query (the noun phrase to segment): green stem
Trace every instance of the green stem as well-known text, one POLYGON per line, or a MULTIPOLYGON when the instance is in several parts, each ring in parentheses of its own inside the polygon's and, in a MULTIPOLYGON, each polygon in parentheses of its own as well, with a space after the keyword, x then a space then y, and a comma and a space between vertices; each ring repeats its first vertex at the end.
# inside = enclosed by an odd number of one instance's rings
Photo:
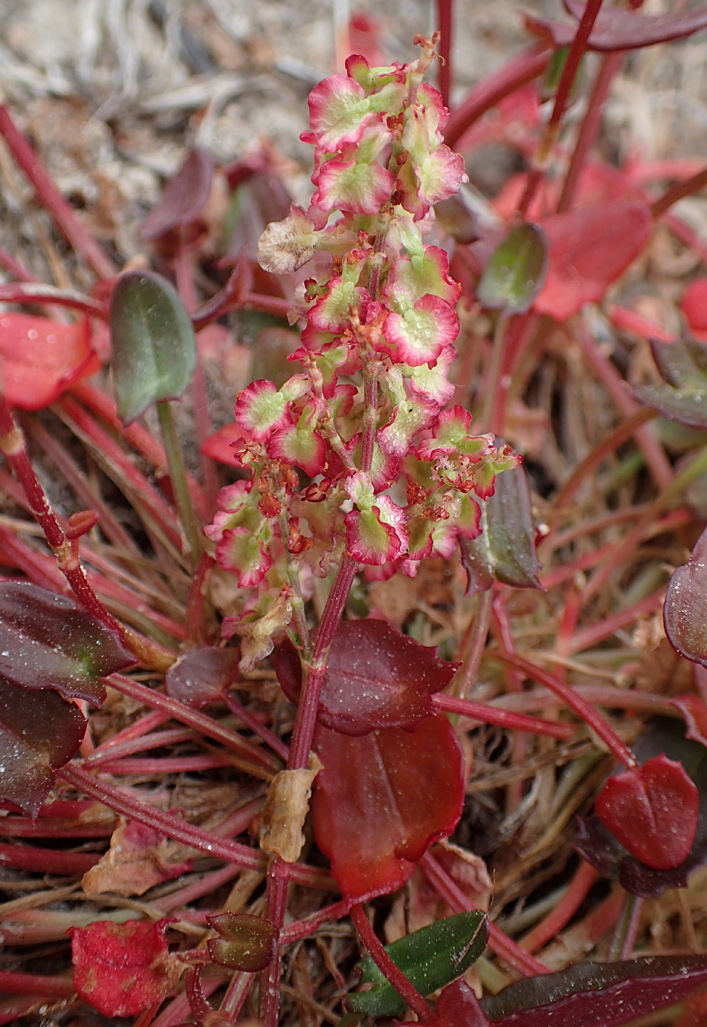
POLYGON ((203 542, 201 528, 195 512, 187 480, 186 469, 173 415, 169 401, 161 401, 156 404, 167 460, 169 472, 177 508, 190 552, 190 558, 193 568, 197 566, 203 553, 203 542))
POLYGON ((481 418, 482 427, 487 430, 491 429, 491 421, 494 410, 496 392, 499 386, 504 352, 504 346, 508 321, 508 316, 502 312, 498 317, 494 334, 491 362, 486 383, 483 410, 481 418))

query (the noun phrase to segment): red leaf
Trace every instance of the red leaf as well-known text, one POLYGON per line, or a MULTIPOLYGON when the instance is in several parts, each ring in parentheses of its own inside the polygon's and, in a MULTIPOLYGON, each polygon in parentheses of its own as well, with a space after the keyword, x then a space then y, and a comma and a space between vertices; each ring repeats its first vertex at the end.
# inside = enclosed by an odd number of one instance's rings
POLYGON ((697 832, 699 797, 697 789, 681 764, 662 755, 648 760, 643 766, 631 769, 609 779, 596 802, 596 815, 631 854, 650 867, 661 870, 668 870, 681 864, 689 854, 697 832))
POLYGON ((77 381, 100 370, 100 363, 91 346, 89 324, 86 318, 71 324, 50 321, 45 318, 15 313, 3 313, 0 317, 0 388, 10 404, 29 410, 39 410, 53 402, 77 381))
POLYGON ((142 234, 145 239, 167 241, 165 237, 177 229, 191 228, 199 230, 202 212, 209 198, 213 178, 214 168, 212 159, 206 151, 197 148, 190 151, 176 173, 168 180, 161 198, 145 219, 142 226, 142 234))
POLYGON ((218 700, 235 679, 238 660, 238 650, 233 648, 221 649, 214 647, 200 647, 186 653, 171 666, 165 677, 165 689, 168 695, 189 707, 198 709, 218 700))
POLYGON ((687 288, 684 293, 681 306, 690 328, 691 333, 698 339, 702 341, 707 341, 707 278, 702 277, 693 281, 687 288))
POLYGON ((685 719, 687 726, 686 737, 707 746, 707 706, 698 696, 688 693, 667 701, 668 704, 678 709, 685 719))
POLYGON ((316 778, 312 807, 314 835, 320 850, 331 859, 332 871, 343 894, 358 902, 368 897, 398 890, 410 877, 416 864, 431 843, 450 834, 459 820, 464 799, 462 756, 453 730, 444 716, 427 716, 413 732, 397 728, 382 729, 354 738, 317 726, 314 747, 324 766, 316 778))
POLYGON ((600 204, 596 204, 545 217, 540 220, 549 244, 549 269, 545 285, 535 301, 534 310, 548 314, 558 321, 563 321, 577 313, 585 303, 601 301, 607 289, 640 253, 649 240, 653 222, 648 206, 637 201, 621 199, 600 204))
MULTIPOLYGON (((349 735, 361 735, 377 728, 405 727, 411 729, 434 711, 430 696, 446 687, 459 665, 439 659, 436 648, 427 647, 402 634, 383 621, 369 620, 343 622, 338 630, 330 651, 320 700, 319 721, 324 727, 349 735)), ((278 648, 275 658, 275 669, 284 692, 292 702, 297 703, 301 682, 301 668, 298 654, 291 642, 286 641, 278 648)))
MULTIPOLYGON (((423 1027, 486 1027, 492 1027, 492 1023, 485 1014, 481 1005, 474 992, 464 980, 458 980, 443 989, 435 1006, 434 1013, 431 1019, 424 1021, 423 1027)), ((411 1023, 414 1021, 404 1021, 404 1023, 411 1023)))
MULTIPOLYGON (((633 11, 605 7, 600 10, 589 38, 587 49, 605 52, 640 48, 685 37, 707 27, 707 9, 701 8, 663 15, 649 16, 633 11)), ((528 17, 527 22, 531 30, 542 36, 549 35, 555 47, 564 47, 570 45, 576 33, 576 26, 553 20, 536 20, 528 17)), ((566 9, 578 20, 582 17, 585 5, 581 0, 564 0, 566 9)))
POLYGON ((103 1015, 111 1017, 136 1015, 175 993, 184 966, 174 956, 170 956, 164 932, 171 920, 162 920, 155 923, 144 921, 129 921, 123 924, 117 924, 111 921, 99 921, 86 928, 72 928, 69 932, 71 936, 74 986, 81 997, 103 1015))
POLYGON ((0 676, 0 801, 13 804, 30 817, 36 817, 53 783, 55 770, 64 765, 77 752, 84 734, 86 721, 78 707, 51 690, 29 691, 15 685, 0 676))

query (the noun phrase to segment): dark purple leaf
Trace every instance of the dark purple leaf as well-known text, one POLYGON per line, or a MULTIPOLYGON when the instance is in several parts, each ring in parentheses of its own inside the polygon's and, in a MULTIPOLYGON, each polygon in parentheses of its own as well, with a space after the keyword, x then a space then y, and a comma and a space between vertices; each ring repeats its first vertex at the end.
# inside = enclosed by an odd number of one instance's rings
MULTIPOLYGON (((686 37, 707 27, 707 11, 705 7, 661 15, 647 16, 642 13, 604 5, 600 11, 589 38, 588 49, 605 52, 640 48, 686 37)), ((549 37, 555 47, 564 47, 570 45, 576 33, 576 26, 555 20, 541 20, 528 17, 526 21, 531 30, 545 38, 549 37)), ((578 20, 582 17, 585 5, 581 0, 564 0, 566 9, 578 20)))
POLYGON ((537 576, 540 567, 535 548, 535 533, 528 485, 524 469, 520 466, 506 471, 496 477, 494 494, 486 500, 480 501, 482 533, 473 540, 462 539, 460 543, 462 562, 468 578, 467 594, 488 590, 495 579, 515 587, 542 588, 537 576))
POLYGON ((162 239, 177 229, 187 229, 199 221, 210 194, 214 170, 213 161, 207 152, 198 148, 190 151, 176 173, 168 180, 161 198, 145 219, 142 226, 142 236, 148 240, 162 239))
POLYGON ((169 669, 165 677, 165 689, 168 695, 189 707, 199 708, 218 700, 235 679, 238 662, 238 651, 233 648, 200 647, 186 653, 169 669))
POLYGON ((667 637, 675 649, 682 655, 702 665, 707 667, 707 528, 698 540, 686 565, 679 568, 673 573, 667 590, 664 608, 664 621, 667 637))
POLYGON ((55 770, 64 765, 77 752, 84 734, 86 722, 76 703, 64 701, 56 692, 48 690, 28 691, 0 677, 0 801, 19 808, 30 817, 35 818, 53 783, 55 770))
POLYGON ((314 748, 324 766, 315 779, 312 812, 314 835, 320 849, 331 861, 333 874, 344 896, 356 901, 397 890, 410 878, 416 864, 431 843, 452 833, 461 815, 464 793, 462 754, 452 728, 445 716, 429 716, 413 732, 397 728, 382 729, 354 738, 317 726, 314 748))
POLYGON ((522 980, 505 988, 496 996, 483 1000, 482 1006, 495 1027, 546 1027, 553 1023, 575 1027, 614 1027, 679 1001, 707 983, 707 958, 703 956, 656 956, 609 964, 577 964, 559 972, 522 980))
POLYGON ((67 698, 80 698, 100 705, 105 698, 105 690, 99 678, 132 665, 136 660, 123 645, 118 635, 75 606, 72 601, 30 583, 6 581, 0 583, 0 675, 19 686, 30 689, 54 689, 67 698))
MULTIPOLYGON (((459 665, 439 659, 436 648, 426 647, 380 620, 362 620, 341 623, 330 651, 320 700, 319 723, 331 730, 351 735, 363 735, 377 728, 404 727, 409 729, 422 722, 434 709, 430 696, 446 687, 459 665)), ((297 704, 301 683, 301 668, 298 653, 291 642, 285 641, 276 651, 275 668, 280 684, 290 701, 297 704)))

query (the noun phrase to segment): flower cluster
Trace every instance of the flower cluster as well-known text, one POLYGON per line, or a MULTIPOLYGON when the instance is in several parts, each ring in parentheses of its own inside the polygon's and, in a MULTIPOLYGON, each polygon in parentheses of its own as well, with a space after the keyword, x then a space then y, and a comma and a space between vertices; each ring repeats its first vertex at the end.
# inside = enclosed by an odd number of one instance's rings
MULTIPOLYGON (((421 80, 434 55, 433 40, 423 40, 421 58, 410 64, 371 69, 362 56, 349 57, 345 74, 328 77, 311 92, 309 103, 311 130, 302 136, 315 147, 314 193, 308 210, 294 206, 285 221, 269 225, 260 240, 259 259, 266 271, 293 273, 313 258, 317 276, 306 279, 299 314, 304 322, 300 348, 292 356, 303 368, 278 389, 271 381, 257 380, 239 393, 234 415, 242 436, 234 445, 237 461, 251 476, 222 490, 215 522, 207 529, 221 567, 236 574, 240 588, 258 586, 244 617, 258 619, 275 595, 316 575, 324 575, 346 555, 365 566, 369 576, 386 577, 399 570, 414 576, 418 560, 434 554, 449 558, 459 537, 473 538, 479 531, 479 498, 492 494, 495 474, 519 460, 505 447, 499 451, 490 435, 470 435, 470 414, 459 406, 446 410, 455 390, 447 375, 456 354, 460 287, 450 276, 447 252, 423 241, 434 222, 433 205, 457 192, 464 178, 463 161, 442 142, 441 128, 447 113, 438 91, 421 80)), ((242 631, 243 617, 226 619, 226 632, 242 631)))

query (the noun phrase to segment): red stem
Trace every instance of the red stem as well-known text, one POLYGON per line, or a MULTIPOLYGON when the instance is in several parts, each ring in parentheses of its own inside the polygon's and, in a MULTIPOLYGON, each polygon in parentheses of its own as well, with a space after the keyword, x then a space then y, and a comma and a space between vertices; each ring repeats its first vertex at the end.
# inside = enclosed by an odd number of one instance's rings
POLYGON ((501 710, 492 708, 483 703, 479 703, 439 693, 432 697, 432 702, 436 708, 484 723, 496 725, 511 730, 529 732, 565 740, 572 736, 574 729, 569 725, 538 718, 517 716, 501 710))
POLYGON ((99 278, 111 278, 117 273, 117 269, 79 220, 70 204, 62 197, 34 150, 15 124, 7 108, 0 104, 0 131, 15 161, 32 185, 40 201, 77 254, 85 260, 99 278))
POLYGON ((437 21, 440 34, 439 49, 440 62, 439 67, 439 87, 444 106, 449 108, 451 97, 452 69, 451 61, 453 14, 453 0, 437 0, 437 21))
POLYGON ((656 219, 682 198, 689 196, 701 190, 707 183, 707 166, 686 180, 675 184, 670 188, 657 200, 651 206, 651 214, 656 219))
POLYGON ((427 1023, 432 1019, 432 1010, 427 1002, 388 954, 378 938, 369 922, 362 905, 358 904, 351 909, 351 917, 360 939, 366 950, 383 974, 414 1012, 420 1021, 427 1023))
POLYGON ((630 769, 638 765, 637 760, 604 718, 583 698, 570 686, 525 658, 505 652, 499 652, 494 655, 503 662, 515 667, 531 678, 543 684, 562 699, 604 742, 617 759, 630 769))
POLYGON ((586 898, 594 883, 599 877, 598 871, 583 860, 561 899, 546 917, 524 936, 520 944, 523 949, 532 953, 542 948, 556 937, 568 924, 586 898))
POLYGON ((26 994, 32 996, 35 1000, 40 998, 65 999, 73 999, 76 993, 71 977, 47 976, 36 974, 28 974, 0 969, 0 994, 26 994))

